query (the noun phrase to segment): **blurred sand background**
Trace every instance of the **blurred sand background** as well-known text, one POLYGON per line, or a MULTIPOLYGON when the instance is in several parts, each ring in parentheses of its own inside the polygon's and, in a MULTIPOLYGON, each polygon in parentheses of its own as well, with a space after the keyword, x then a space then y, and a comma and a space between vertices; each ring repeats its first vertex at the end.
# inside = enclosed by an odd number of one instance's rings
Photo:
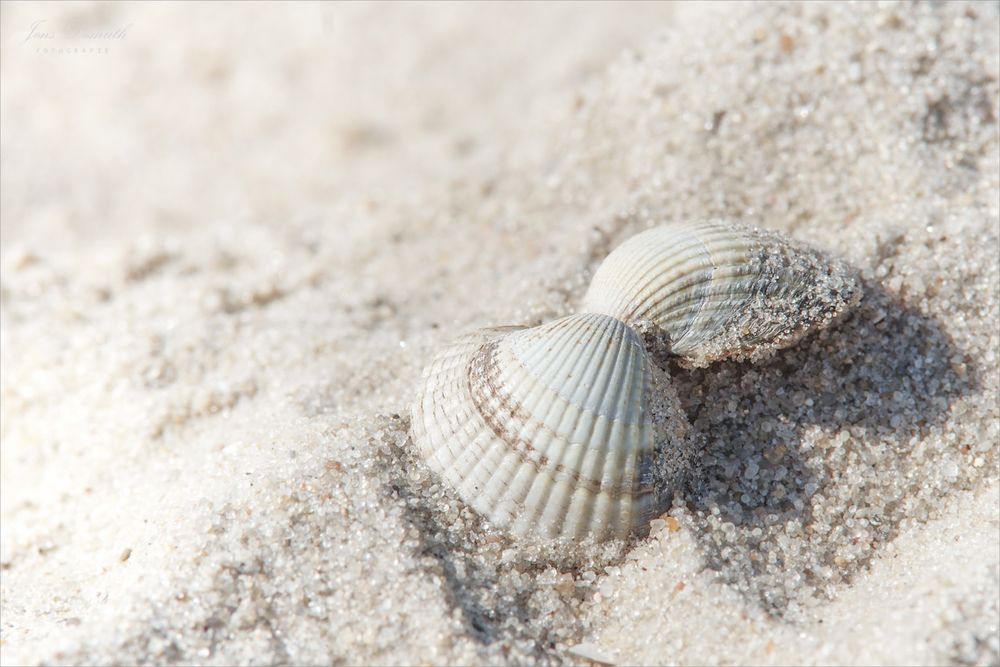
POLYGON ((1000 328, 998 100, 998 11, 996 3, 809 5, 749 4, 150 4, 45 2, 0 6, 0 363, 0 595, 0 659, 4 663, 590 664, 997 664, 1000 660, 1000 477, 998 473, 1000 328), (670 370, 693 428, 705 439, 703 470, 648 539, 577 563, 560 562, 493 533, 413 459, 407 411, 420 370, 438 345, 471 328, 508 323, 535 324, 573 311, 596 265, 620 240, 659 221, 728 216, 791 234, 848 259, 862 275, 865 301, 848 319, 763 363, 670 370))

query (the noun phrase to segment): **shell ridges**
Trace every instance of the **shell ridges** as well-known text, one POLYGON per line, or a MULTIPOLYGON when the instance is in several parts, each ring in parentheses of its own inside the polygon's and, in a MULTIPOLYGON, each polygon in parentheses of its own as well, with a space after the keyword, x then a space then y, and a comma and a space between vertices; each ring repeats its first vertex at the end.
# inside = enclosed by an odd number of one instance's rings
POLYGON ((771 350, 791 344, 807 332, 825 324, 857 300, 858 291, 845 266, 808 247, 772 233, 724 221, 712 220, 658 226, 632 237, 615 249, 598 268, 582 304, 585 310, 604 313, 631 324, 650 323, 669 339, 671 353, 681 357, 690 365, 704 365, 717 359, 761 355, 771 350))
POLYGON ((685 366, 700 366, 725 357, 757 359, 830 322, 860 298, 857 284, 844 265, 808 247, 771 233, 717 219, 660 226, 632 237, 611 252, 596 272, 582 304, 584 312, 533 327, 497 327, 462 336, 442 350, 427 368, 411 412, 412 439, 425 461, 465 502, 497 526, 523 537, 605 540, 642 532, 688 471, 696 444, 669 376, 661 368, 664 354, 678 357, 685 366), (653 366, 647 346, 658 362, 653 366))
POLYGON ((573 315, 532 329, 489 331, 463 337, 444 350, 427 369, 420 395, 412 410, 414 440, 430 466, 456 488, 465 501, 497 524, 517 534, 537 533, 540 537, 625 537, 648 520, 653 500, 652 490, 639 486, 642 466, 649 466, 654 445, 648 403, 650 363, 638 335, 622 322, 601 314, 573 315))

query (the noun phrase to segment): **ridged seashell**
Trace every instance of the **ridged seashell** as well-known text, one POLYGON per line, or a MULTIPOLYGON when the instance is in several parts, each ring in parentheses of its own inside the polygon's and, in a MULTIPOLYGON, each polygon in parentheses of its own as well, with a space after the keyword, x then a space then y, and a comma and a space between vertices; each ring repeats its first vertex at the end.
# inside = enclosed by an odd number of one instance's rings
POLYGON ((412 410, 412 430, 415 444, 430 467, 455 488, 462 499, 495 524, 518 535, 606 539, 626 536, 634 530, 644 530, 657 506, 655 436, 650 410, 651 367, 640 338, 632 329, 616 319, 601 314, 577 314, 533 328, 510 327, 484 330, 462 337, 447 347, 425 370, 422 385, 412 410))
POLYGON ((633 236, 608 255, 595 274, 583 301, 582 310, 606 314, 641 328, 651 325, 659 335, 666 334, 671 354, 683 357, 688 365, 698 366, 727 357, 758 357, 771 350, 790 345, 807 332, 826 323, 858 300, 859 290, 845 266, 812 249, 773 233, 721 221, 663 225, 633 236))

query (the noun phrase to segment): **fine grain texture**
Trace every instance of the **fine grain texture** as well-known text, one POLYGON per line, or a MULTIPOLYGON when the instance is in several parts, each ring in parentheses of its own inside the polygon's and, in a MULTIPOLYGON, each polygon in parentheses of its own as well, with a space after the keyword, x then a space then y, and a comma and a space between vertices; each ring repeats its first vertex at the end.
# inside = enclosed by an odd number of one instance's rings
POLYGON ((995 2, 901 3, 110 3, 4 2, 0 10, 0 658, 2 664, 302 665, 625 665, 993 665, 1000 662, 1000 371, 1000 13, 995 2), (537 327, 577 312, 600 262, 627 239, 667 222, 731 220, 796 239, 855 268, 861 302, 829 325, 755 363, 729 359, 690 369, 682 356, 651 363, 650 416, 654 427, 691 443, 697 463, 642 538, 555 549, 512 538, 468 505, 418 454, 409 414, 423 370, 456 335, 505 322, 537 327), (73 36, 124 30, 124 38, 99 43, 73 36))

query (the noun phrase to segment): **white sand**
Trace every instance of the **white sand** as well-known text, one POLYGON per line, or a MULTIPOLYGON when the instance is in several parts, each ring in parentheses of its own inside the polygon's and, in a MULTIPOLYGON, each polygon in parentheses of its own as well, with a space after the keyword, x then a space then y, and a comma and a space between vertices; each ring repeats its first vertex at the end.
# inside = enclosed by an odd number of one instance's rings
POLYGON ((999 359, 1000 346, 1000 178, 997 5, 948 3, 940 6, 321 5, 309 6, 4 4, 1 15, 0 351, 2 663, 581 663, 587 653, 624 663, 994 664, 1000 662, 999 359), (848 319, 763 363, 669 369, 693 430, 706 443, 699 473, 649 539, 576 559, 523 547, 490 530, 414 460, 405 417, 419 371, 437 346, 464 330, 503 323, 535 323, 573 311, 598 261, 620 240, 660 220, 725 215, 778 230, 844 257, 862 273, 865 301, 848 319), (42 53, 22 40, 38 19, 65 42, 67 30, 130 27, 104 54, 42 53))

